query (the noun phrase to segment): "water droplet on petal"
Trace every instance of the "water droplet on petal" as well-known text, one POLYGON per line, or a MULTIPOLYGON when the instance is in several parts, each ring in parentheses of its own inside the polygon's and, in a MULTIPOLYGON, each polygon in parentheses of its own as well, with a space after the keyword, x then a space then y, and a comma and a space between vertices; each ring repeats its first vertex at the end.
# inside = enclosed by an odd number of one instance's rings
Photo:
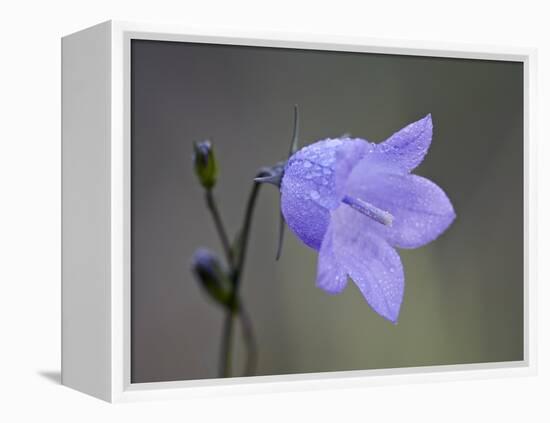
POLYGON ((318 191, 315 190, 311 190, 309 194, 310 194, 311 199, 315 200, 319 199, 320 195, 318 191))

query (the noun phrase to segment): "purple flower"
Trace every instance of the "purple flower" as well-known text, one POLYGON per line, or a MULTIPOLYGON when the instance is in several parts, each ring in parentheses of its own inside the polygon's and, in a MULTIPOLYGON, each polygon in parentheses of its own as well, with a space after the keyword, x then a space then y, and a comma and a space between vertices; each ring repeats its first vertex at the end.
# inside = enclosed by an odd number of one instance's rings
POLYGON ((397 322, 404 291, 404 275, 401 260, 395 248, 417 248, 434 240, 446 230, 456 217, 452 204, 442 189, 429 180, 410 173, 424 159, 432 139, 432 121, 430 115, 405 127, 380 144, 375 144, 359 138, 343 138, 322 140, 301 149, 291 156, 286 165, 281 185, 281 209, 288 226, 306 245, 318 251, 317 286, 331 294, 340 293, 346 286, 348 276, 353 280, 371 307, 379 314, 393 323, 397 322))

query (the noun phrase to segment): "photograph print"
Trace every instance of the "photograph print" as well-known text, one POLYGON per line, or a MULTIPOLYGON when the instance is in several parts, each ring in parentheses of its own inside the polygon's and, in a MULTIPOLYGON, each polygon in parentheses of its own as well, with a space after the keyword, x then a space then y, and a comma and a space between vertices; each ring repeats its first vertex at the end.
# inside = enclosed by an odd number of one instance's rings
POLYGON ((520 361, 524 359, 524 73, 523 62, 145 40, 133 39, 131 45, 131 383, 136 383, 368 370, 520 361))

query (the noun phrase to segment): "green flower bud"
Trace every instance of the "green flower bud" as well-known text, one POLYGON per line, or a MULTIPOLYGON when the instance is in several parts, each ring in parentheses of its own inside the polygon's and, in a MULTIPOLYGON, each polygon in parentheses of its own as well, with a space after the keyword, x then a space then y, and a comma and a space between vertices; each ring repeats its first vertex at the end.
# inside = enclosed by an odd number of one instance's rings
POLYGON ((192 270, 197 280, 209 296, 216 302, 224 306, 229 306, 231 301, 232 286, 217 256, 212 252, 205 248, 200 248, 194 252, 192 260, 192 270))
POLYGON ((194 145, 193 162, 195 171, 201 184, 204 188, 209 190, 213 188, 216 182, 218 170, 216 159, 215 159, 213 146, 209 140, 199 142, 195 142, 194 145))

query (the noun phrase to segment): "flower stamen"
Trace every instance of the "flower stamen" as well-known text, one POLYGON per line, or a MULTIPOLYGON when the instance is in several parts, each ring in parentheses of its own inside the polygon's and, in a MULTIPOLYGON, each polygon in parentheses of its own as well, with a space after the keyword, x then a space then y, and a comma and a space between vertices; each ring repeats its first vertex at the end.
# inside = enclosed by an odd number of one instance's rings
POLYGON ((371 204, 363 200, 345 195, 342 201, 344 204, 348 205, 355 210, 383 225, 388 226, 392 226, 393 220, 393 215, 386 211, 378 208, 371 204))

